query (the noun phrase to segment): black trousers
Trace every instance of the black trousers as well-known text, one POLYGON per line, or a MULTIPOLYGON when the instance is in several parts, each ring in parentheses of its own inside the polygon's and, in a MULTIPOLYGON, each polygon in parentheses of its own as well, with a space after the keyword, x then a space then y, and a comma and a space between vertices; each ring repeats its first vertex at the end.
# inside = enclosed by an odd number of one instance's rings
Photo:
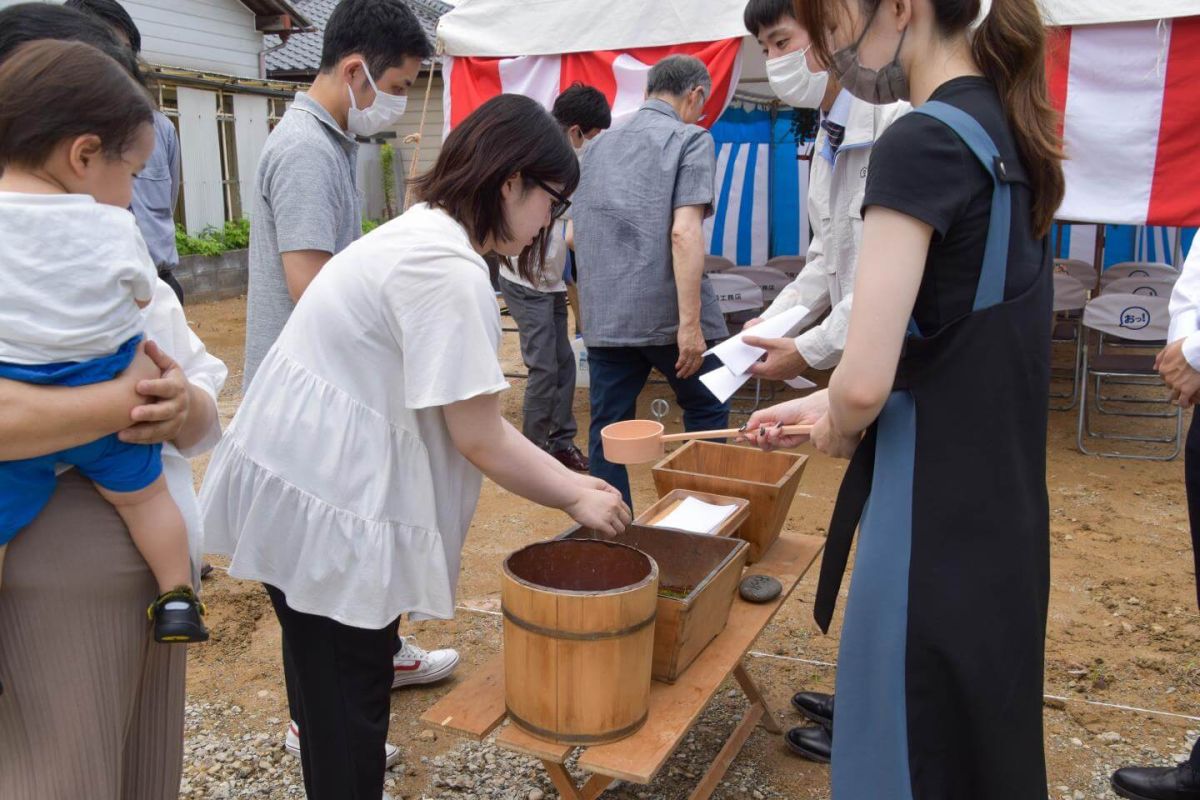
MULTIPOLYGON (((1197 601, 1200 605, 1200 413, 1193 411, 1192 421, 1189 428, 1185 445, 1185 483, 1197 586, 1197 601)), ((1200 739, 1195 743, 1189 761, 1194 769, 1200 772, 1200 739)))
POLYGON ((390 710, 390 693, 393 676, 392 661, 399 619, 378 630, 351 627, 322 616, 302 613, 289 608, 280 589, 265 585, 282 629, 284 671, 289 707, 299 729, 302 754, 302 771, 308 800, 380 800, 385 778, 385 751, 390 710))
POLYGON ((160 269, 158 271, 158 277, 170 286, 178 298, 181 305, 184 303, 184 294, 182 286, 174 275, 172 269, 160 269))

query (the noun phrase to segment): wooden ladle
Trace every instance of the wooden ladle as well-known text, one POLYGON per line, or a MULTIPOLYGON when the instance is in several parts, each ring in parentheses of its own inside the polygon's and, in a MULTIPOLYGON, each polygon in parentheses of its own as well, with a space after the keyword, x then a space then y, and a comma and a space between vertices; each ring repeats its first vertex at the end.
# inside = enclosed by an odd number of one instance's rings
MULTIPOLYGON (((605 460, 619 464, 634 464, 651 462, 664 456, 666 442, 726 438, 732 438, 744 433, 744 429, 735 428, 667 434, 662 423, 650 420, 629 420, 609 424, 603 428, 601 434, 605 460)), ((813 427, 809 425, 790 425, 782 427, 781 432, 788 435, 809 434, 813 427)))

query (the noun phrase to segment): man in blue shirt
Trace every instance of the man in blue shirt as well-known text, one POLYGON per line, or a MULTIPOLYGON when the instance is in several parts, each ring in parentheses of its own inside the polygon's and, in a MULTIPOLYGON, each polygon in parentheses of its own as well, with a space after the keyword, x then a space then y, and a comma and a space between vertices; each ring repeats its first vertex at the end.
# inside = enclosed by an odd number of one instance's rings
MULTIPOLYGON (((178 135, 172 122, 160 110, 154 110, 154 123, 156 146, 143 170, 136 176, 130 210, 133 214, 162 280, 174 290, 181 303, 184 299, 182 288, 173 273, 179 259, 175 238, 174 214, 180 186, 180 147, 178 135)), ((129 14, 114 0, 67 0, 65 5, 93 16, 108 25, 119 39, 129 46, 136 57, 141 51, 141 34, 129 14)))

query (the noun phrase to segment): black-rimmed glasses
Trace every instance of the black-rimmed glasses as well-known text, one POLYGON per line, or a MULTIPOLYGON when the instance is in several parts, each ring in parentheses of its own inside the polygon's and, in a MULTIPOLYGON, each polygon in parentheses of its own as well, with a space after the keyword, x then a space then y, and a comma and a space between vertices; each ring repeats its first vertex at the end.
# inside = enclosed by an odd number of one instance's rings
POLYGON ((552 220, 557 220, 571 207, 571 201, 566 197, 541 180, 534 178, 533 180, 536 184, 550 195, 554 201, 551 207, 551 214, 552 220))

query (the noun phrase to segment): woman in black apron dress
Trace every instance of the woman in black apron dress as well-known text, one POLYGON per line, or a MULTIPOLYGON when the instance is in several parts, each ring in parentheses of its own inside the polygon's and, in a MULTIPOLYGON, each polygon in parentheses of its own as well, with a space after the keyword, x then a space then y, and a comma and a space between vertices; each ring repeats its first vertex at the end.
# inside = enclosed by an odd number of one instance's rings
MULTIPOLYGON (((1043 654, 1049 578, 1048 509, 1045 474, 1052 279, 1045 238, 1063 188, 1055 125, 1045 90, 1042 19, 1033 0, 994 0, 989 17, 969 36, 980 0, 804 0, 796 13, 844 87, 871 103, 911 98, 916 109, 885 132, 872 155, 864 203, 864 229, 847 348, 826 394, 759 412, 749 427, 818 418, 812 440, 826 454, 852 458, 834 511, 815 606, 816 621, 827 631, 856 528, 861 532, 840 646, 832 766, 834 800, 1044 800, 1047 796, 1041 713, 1043 654)), ((798 440, 767 432, 749 436, 765 446, 793 446, 798 440)))

